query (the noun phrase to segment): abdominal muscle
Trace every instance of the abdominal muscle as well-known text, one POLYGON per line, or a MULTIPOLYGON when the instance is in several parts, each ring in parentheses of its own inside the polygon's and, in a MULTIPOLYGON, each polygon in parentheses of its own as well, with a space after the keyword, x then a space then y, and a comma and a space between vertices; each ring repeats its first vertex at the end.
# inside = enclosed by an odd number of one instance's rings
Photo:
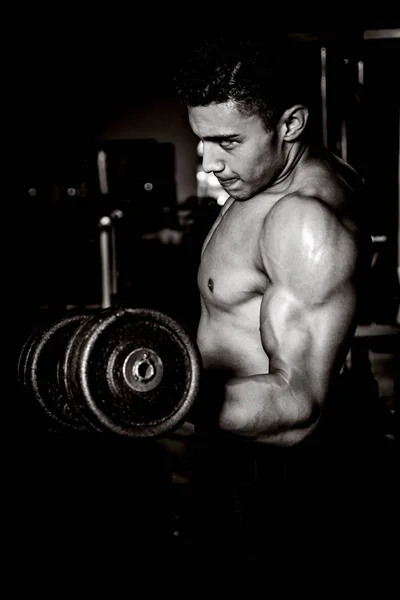
POLYGON ((210 311, 203 308, 197 334, 197 342, 202 358, 205 370, 217 370, 229 377, 249 376, 257 374, 268 373, 269 363, 268 358, 262 346, 259 327, 259 315, 261 298, 257 301, 253 300, 241 306, 240 310, 225 312, 214 309, 210 311))

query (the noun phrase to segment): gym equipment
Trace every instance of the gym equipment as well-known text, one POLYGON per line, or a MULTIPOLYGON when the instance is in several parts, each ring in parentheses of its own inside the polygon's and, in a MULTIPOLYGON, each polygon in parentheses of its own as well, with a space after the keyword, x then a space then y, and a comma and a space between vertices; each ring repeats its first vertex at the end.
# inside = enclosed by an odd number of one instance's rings
POLYGON ((188 330, 168 315, 151 309, 109 307, 91 315, 63 316, 50 325, 36 329, 24 345, 19 358, 18 373, 19 382, 27 395, 34 398, 47 415, 60 424, 83 430, 114 433, 132 437, 156 437, 174 429, 183 423, 199 392, 201 371, 201 357, 195 342, 188 330))
POLYGON ((18 368, 18 382, 26 397, 35 399, 38 407, 48 416, 53 427, 59 426, 77 430, 83 430, 87 428, 72 411, 66 391, 60 378, 59 361, 71 335, 87 316, 83 315, 67 315, 50 322, 45 322, 35 328, 26 340, 19 355, 18 368))

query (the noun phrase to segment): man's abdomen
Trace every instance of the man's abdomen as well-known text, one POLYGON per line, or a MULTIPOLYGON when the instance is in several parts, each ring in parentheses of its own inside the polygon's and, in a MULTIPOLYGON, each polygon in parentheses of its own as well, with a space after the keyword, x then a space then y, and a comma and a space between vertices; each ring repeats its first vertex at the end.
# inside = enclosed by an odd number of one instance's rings
POLYGON ((249 315, 232 315, 222 314, 218 316, 203 314, 200 321, 197 334, 197 343, 202 357, 204 368, 208 370, 216 370, 225 372, 227 376, 245 376, 268 372, 269 361, 261 343, 258 314, 257 318, 249 319, 249 315))

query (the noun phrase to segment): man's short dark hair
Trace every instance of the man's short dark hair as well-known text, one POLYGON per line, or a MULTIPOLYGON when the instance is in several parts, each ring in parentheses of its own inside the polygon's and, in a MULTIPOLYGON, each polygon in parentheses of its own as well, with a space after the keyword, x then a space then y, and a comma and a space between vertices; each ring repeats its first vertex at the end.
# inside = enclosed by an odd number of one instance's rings
POLYGON ((285 109, 298 103, 309 105, 310 79, 310 64, 307 60, 304 43, 297 42, 288 35, 278 33, 274 35, 269 34, 262 38, 238 37, 234 35, 227 37, 208 37, 188 47, 184 58, 179 64, 175 74, 175 85, 178 96, 184 105, 194 107, 234 100, 243 114, 250 115, 256 114, 261 117, 267 130, 274 128, 285 109))

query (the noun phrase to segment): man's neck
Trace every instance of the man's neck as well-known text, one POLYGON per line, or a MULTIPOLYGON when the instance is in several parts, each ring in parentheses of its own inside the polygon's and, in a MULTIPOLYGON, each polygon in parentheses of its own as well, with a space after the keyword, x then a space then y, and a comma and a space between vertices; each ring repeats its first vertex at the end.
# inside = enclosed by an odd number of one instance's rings
POLYGON ((299 164, 306 160, 310 150, 309 145, 303 142, 294 142, 289 149, 285 165, 278 177, 273 184, 270 189, 276 192, 284 191, 289 188, 293 181, 298 168, 299 164))

